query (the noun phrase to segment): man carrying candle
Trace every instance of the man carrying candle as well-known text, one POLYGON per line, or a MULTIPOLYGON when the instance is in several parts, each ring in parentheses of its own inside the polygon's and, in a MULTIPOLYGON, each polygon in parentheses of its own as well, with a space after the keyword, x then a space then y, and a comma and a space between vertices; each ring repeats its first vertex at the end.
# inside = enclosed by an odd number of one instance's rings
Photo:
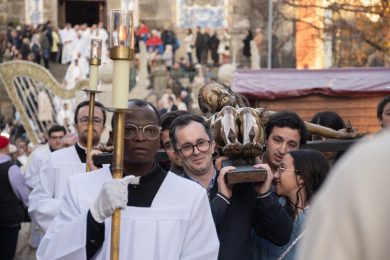
MULTIPOLYGON (((39 175, 39 181, 30 195, 29 213, 33 222, 35 222, 42 231, 46 232, 49 226, 55 217, 59 213, 60 207, 60 202, 67 183, 68 177, 78 173, 85 172, 87 138, 88 124, 89 102, 85 101, 78 105, 75 111, 75 124, 79 138, 77 143, 70 147, 61 149, 51 153, 41 168, 39 175)), ((95 102, 93 122, 93 146, 99 146, 101 135, 105 128, 105 124, 106 116, 103 105, 99 102, 95 102)))
POLYGON ((155 156, 160 144, 160 116, 155 107, 146 101, 133 99, 127 103, 132 112, 125 115, 124 164, 124 179, 113 179, 109 169, 105 168, 85 174, 74 176, 69 179, 68 186, 65 192, 60 214, 51 225, 38 250, 37 255, 38 259, 109 259, 110 251, 111 216, 116 208, 121 208, 120 259, 141 259, 145 260, 160 259, 217 259, 219 244, 205 190, 195 183, 180 177, 170 172, 166 173, 155 161, 155 156))

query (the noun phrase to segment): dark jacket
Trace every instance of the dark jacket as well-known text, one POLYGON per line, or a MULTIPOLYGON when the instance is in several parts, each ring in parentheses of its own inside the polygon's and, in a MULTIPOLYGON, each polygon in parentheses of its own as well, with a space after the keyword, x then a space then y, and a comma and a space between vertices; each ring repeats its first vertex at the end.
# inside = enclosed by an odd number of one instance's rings
POLYGON ((19 224, 24 221, 25 217, 25 210, 22 203, 16 196, 11 186, 8 175, 9 168, 15 164, 11 161, 7 161, 7 162, 0 164, 0 227, 10 227, 19 224))
POLYGON ((284 245, 288 243, 291 235, 293 224, 293 220, 288 214, 286 210, 280 205, 277 196, 272 194, 264 198, 257 198, 254 189, 253 184, 249 183, 235 184, 233 187, 233 193, 229 206, 225 201, 217 192, 217 178, 215 178, 213 187, 210 192, 210 204, 220 243, 218 260, 241 260, 252 259, 252 249, 251 232, 253 229, 256 233, 278 245, 284 245))

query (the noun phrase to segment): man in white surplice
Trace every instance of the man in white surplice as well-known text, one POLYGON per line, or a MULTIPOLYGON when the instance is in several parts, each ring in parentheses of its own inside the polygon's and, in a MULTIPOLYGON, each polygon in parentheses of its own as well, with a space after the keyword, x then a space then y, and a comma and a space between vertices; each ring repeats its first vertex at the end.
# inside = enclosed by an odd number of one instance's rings
POLYGON ((210 260, 217 259, 219 244, 206 193, 204 189, 195 183, 169 172, 164 171, 155 161, 155 156, 160 144, 160 119, 158 111, 148 102, 141 100, 129 100, 129 107, 133 111, 125 116, 125 127, 124 178, 117 180, 112 179, 110 169, 104 168, 88 173, 70 177, 61 205, 61 212, 56 218, 43 239, 37 253, 37 259, 110 259, 110 252, 111 216, 116 208, 122 208, 121 214, 120 247, 120 259, 133 260, 162 260, 187 259, 210 260))
POLYGON ((26 167, 26 171, 25 175, 26 183, 32 190, 39 181, 39 171, 43 164, 47 159, 49 157, 50 153, 63 148, 63 139, 66 134, 66 130, 63 126, 57 125, 52 125, 47 132, 48 143, 34 150, 29 157, 29 161, 26 167))
MULTIPOLYGON (((52 125, 47 132, 48 143, 36 149, 30 154, 28 162, 26 166, 26 170, 25 177, 26 183, 30 189, 34 189, 39 181, 39 173, 42 166, 49 156, 51 152, 58 150, 63 148, 64 144, 63 140, 66 134, 66 130, 63 126, 57 125, 52 125)), ((35 223, 32 223, 32 246, 37 249, 39 243, 43 236, 43 232, 39 229, 35 223)))
MULTIPOLYGON (((75 124, 79 138, 77 143, 73 146, 61 149, 50 154, 40 170, 39 177, 39 181, 34 188, 30 196, 29 214, 33 222, 45 233, 53 220, 60 210, 60 202, 67 184, 69 176, 81 173, 86 171, 86 152, 88 125, 89 101, 84 101, 77 106, 75 112, 75 124)), ((98 146, 100 142, 100 138, 103 131, 106 118, 104 107, 101 103, 95 102, 93 122, 93 146, 98 146)))
POLYGON ((61 63, 64 64, 70 63, 72 61, 73 53, 73 41, 76 37, 76 31, 72 28, 70 23, 67 23, 64 29, 60 30, 60 35, 62 46, 63 44, 62 51, 62 59, 61 63))

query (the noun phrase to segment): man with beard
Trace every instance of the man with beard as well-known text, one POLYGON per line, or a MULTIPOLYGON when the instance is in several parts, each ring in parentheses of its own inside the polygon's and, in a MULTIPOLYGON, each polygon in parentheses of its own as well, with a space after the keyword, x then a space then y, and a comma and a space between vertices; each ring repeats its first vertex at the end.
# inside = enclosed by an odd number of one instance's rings
MULTIPOLYGON (((81 173, 86 171, 86 151, 88 130, 89 101, 84 101, 76 107, 74 120, 76 129, 79 137, 77 143, 72 146, 52 152, 41 168, 39 175, 39 181, 30 195, 29 215, 34 223, 45 233, 53 220, 57 216, 60 210, 60 202, 64 192, 69 176, 76 174, 81 173)), ((93 146, 99 146, 101 135, 105 128, 106 115, 104 110, 104 106, 99 102, 95 102, 93 122, 93 146)))
POLYGON ((169 259, 188 259, 199 260, 208 259, 212 260, 217 258, 219 245, 205 191, 200 186, 173 173, 164 171, 156 162, 155 157, 160 145, 160 115, 154 106, 143 100, 132 99, 127 103, 132 112, 125 115, 123 178, 119 179, 112 179, 110 168, 104 168, 88 173, 70 177, 59 216, 55 219, 42 241, 37 253, 37 259, 109 259, 110 255, 111 217, 116 208, 121 208, 120 237, 120 259, 136 260, 169 259))

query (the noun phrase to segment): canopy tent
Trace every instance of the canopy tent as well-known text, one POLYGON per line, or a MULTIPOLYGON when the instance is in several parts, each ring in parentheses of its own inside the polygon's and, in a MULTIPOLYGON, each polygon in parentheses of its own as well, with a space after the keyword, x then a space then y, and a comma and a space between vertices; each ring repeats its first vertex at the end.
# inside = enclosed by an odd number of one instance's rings
POLYGON ((232 84, 232 90, 236 92, 244 95, 250 99, 272 100, 284 98, 299 97, 315 94, 320 94, 333 97, 358 97, 381 96, 390 94, 390 68, 345 68, 341 69, 311 70, 281 69, 274 69, 270 70, 266 69, 258 70, 238 69, 234 72, 232 84))

